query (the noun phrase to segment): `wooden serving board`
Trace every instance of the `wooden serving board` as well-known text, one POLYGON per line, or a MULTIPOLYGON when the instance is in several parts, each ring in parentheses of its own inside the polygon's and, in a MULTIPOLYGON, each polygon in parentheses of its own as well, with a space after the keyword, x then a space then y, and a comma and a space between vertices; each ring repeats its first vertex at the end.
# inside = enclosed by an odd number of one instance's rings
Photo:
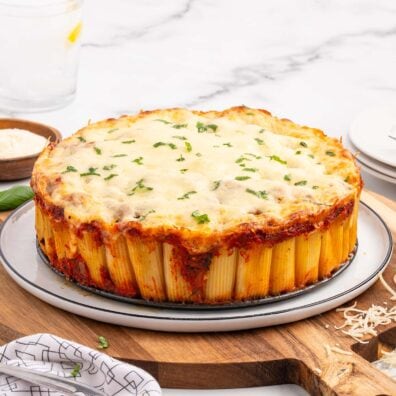
MULTIPOLYGON (((350 338, 335 330, 333 326, 343 324, 342 314, 334 310, 318 316, 291 324, 254 330, 225 333, 189 334, 165 333, 128 328, 99 322, 74 315, 53 307, 34 297, 17 285, 1 266, 0 271, 0 345, 22 336, 40 332, 48 332, 96 348, 98 335, 103 335, 109 340, 110 346, 105 352, 116 358, 131 362, 145 369, 158 379, 162 387, 183 388, 228 388, 290 383, 301 385, 311 394, 338 395, 396 395, 396 383, 389 377, 373 368, 369 362, 376 359, 381 348, 396 348, 396 325, 381 326, 379 337, 373 337, 368 344, 358 344, 350 338), (325 344, 332 347, 336 346, 352 354, 348 355, 336 353, 326 354, 325 344)), ((365 191, 361 199, 378 212, 388 224, 396 241, 396 203, 379 195, 365 191)), ((374 303, 393 305, 390 295, 378 281, 357 299, 359 307, 366 309, 374 303)), ((396 272, 396 254, 383 275, 388 283, 395 286, 392 279, 396 272)), ((6 218, 4 212, 0 218, 6 218)))

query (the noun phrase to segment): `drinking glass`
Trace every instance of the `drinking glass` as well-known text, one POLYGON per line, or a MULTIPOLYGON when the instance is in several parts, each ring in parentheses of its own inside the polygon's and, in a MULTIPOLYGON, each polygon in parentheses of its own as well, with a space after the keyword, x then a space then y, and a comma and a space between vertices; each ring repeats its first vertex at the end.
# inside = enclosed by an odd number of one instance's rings
POLYGON ((0 0, 0 109, 23 112, 47 111, 65 106, 72 101, 75 97, 79 57, 82 9, 82 0, 0 0))

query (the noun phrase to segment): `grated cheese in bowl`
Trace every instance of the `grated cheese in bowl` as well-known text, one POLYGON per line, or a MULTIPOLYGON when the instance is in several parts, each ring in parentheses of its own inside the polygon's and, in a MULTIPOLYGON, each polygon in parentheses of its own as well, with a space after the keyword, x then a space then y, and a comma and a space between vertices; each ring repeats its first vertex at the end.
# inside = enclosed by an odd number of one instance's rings
POLYGON ((43 137, 27 130, 14 128, 10 129, 4 129, 0 130, 0 159, 8 159, 27 156, 37 154, 41 152, 47 144, 47 140, 43 137))

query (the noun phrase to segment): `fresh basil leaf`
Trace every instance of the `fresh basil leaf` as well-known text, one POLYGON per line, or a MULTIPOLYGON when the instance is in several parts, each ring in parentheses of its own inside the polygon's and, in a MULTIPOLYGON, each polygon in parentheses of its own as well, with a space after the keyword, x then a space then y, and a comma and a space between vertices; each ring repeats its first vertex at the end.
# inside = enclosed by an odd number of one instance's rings
POLYGON ((32 190, 29 186, 15 186, 11 188, 0 192, 0 211, 10 210, 14 209, 23 203, 33 198, 34 194, 32 190))

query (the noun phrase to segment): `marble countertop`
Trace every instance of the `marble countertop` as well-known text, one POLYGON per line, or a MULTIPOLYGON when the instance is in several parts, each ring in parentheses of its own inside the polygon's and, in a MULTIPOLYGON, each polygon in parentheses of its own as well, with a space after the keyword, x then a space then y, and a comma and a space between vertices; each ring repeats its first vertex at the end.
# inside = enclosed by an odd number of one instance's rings
MULTIPOLYGON (((396 2, 383 0, 288 0, 168 0, 85 0, 83 42, 76 100, 67 107, 53 112, 29 114, 0 112, 0 115, 11 115, 44 122, 58 128, 64 136, 69 135, 88 122, 147 109, 180 106, 201 109, 220 109, 236 105, 264 108, 279 116, 322 129, 328 134, 335 137, 345 136, 354 117, 365 108, 384 103, 396 102, 396 2)), ((365 186, 396 200, 395 186, 364 174, 365 186)))

